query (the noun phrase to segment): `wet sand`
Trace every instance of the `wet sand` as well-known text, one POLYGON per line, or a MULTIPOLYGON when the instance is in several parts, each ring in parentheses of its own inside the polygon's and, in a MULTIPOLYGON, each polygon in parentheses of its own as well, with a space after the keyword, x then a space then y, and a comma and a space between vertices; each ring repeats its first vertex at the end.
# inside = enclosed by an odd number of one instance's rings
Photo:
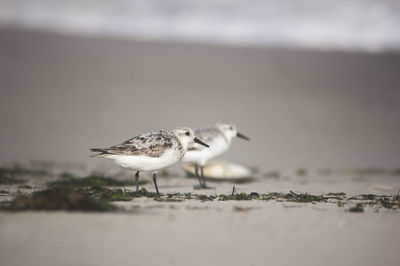
POLYGON ((2 129, 0 133, 0 162, 15 160, 50 160, 81 162, 94 166, 105 162, 89 158, 89 148, 115 145, 135 135, 159 128, 171 128, 184 125, 195 127, 211 124, 222 119, 236 123, 239 130, 253 138, 249 143, 237 140, 224 158, 266 169, 282 169, 302 167, 350 168, 359 167, 398 167, 400 156, 400 145, 397 140, 400 133, 400 74, 400 54, 377 54, 301 51, 274 48, 228 47, 202 44, 162 43, 64 35, 52 33, 2 28, 0 32, 0 122, 2 129))

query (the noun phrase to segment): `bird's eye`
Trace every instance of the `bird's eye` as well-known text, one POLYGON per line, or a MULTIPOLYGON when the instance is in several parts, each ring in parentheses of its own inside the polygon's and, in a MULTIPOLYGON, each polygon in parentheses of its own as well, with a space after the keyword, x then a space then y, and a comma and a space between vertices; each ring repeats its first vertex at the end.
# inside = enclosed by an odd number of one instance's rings
POLYGON ((187 131, 185 134, 188 136, 190 136, 190 132, 187 131))

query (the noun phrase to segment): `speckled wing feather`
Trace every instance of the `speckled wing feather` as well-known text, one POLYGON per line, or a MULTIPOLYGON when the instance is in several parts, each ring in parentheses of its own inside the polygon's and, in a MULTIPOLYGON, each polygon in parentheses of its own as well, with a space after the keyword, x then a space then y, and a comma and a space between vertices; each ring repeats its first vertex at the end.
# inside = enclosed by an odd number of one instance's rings
POLYGON ((152 157, 160 157, 164 153, 166 149, 171 148, 174 144, 179 145, 180 144, 176 137, 172 132, 164 130, 158 130, 145 134, 134 137, 118 145, 113 146, 109 148, 99 149, 92 149, 92 151, 97 151, 102 153, 100 155, 112 154, 117 155, 130 155, 137 156, 142 155, 152 157))
MULTIPOLYGON (((196 129, 194 133, 196 137, 200 139, 206 143, 212 143, 213 139, 220 136, 224 137, 221 131, 218 129, 214 127, 209 127, 205 128, 202 128, 196 129)), ((188 151, 195 151, 195 150, 199 151, 204 149, 208 149, 204 146, 200 145, 196 143, 189 143, 188 147, 188 151)))

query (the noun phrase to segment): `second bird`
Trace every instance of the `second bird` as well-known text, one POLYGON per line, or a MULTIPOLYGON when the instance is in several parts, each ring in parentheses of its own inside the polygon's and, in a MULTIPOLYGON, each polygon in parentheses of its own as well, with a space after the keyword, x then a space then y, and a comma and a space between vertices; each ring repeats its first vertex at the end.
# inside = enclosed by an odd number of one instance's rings
POLYGON ((238 137, 246 140, 250 140, 249 138, 238 132, 235 125, 228 123, 224 122, 220 122, 213 126, 201 128, 195 130, 195 135, 204 141, 209 144, 210 148, 206 149, 198 145, 189 144, 188 149, 185 155, 182 159, 183 162, 187 162, 195 164, 195 171, 196 175, 199 179, 200 186, 203 188, 207 188, 204 176, 204 166, 208 160, 209 160, 220 155, 229 149, 233 138, 238 137), (198 174, 200 169, 200 175, 198 174))

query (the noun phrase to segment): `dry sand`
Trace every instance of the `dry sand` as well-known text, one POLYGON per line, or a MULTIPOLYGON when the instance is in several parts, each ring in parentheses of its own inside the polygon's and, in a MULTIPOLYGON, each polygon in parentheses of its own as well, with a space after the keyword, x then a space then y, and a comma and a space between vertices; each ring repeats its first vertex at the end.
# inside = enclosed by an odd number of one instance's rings
MULTIPOLYGON (((389 210, 382 208, 366 207, 364 213, 352 213, 347 210, 356 203, 350 202, 339 208, 336 203, 297 203, 255 200, 249 201, 211 201, 186 200, 182 202, 157 202, 152 199, 138 198, 128 202, 115 202, 120 206, 133 211, 129 213, 111 213, 101 214, 49 212, 0 213, 0 247, 1 265, 205 265, 372 265, 398 265, 400 258, 398 250, 400 214, 398 210, 389 210)), ((300 177, 289 173, 277 179, 259 178, 256 182, 236 185, 237 192, 287 192, 291 190, 316 194, 331 192, 346 192, 348 197, 364 193, 394 195, 400 187, 399 176, 325 176, 313 175, 300 177)), ((193 189, 196 179, 170 177, 159 179, 160 190, 164 193, 187 192, 215 195, 222 193, 229 194, 233 184, 208 183, 216 189, 199 191, 193 189)), ((153 185, 148 183, 147 188, 153 192, 153 185)))
POLYGON ((154 209, 135 214, 99 214, 37 213, 1 214, 0 241, 2 265, 175 265, 341 265, 398 265, 400 258, 398 247, 400 236, 398 228, 400 217, 398 213, 376 213, 350 214, 340 210, 317 206, 284 206, 278 203, 216 203, 180 204, 154 204, 154 209), (245 207, 250 205, 254 210, 239 212, 233 210, 233 206, 245 207))

